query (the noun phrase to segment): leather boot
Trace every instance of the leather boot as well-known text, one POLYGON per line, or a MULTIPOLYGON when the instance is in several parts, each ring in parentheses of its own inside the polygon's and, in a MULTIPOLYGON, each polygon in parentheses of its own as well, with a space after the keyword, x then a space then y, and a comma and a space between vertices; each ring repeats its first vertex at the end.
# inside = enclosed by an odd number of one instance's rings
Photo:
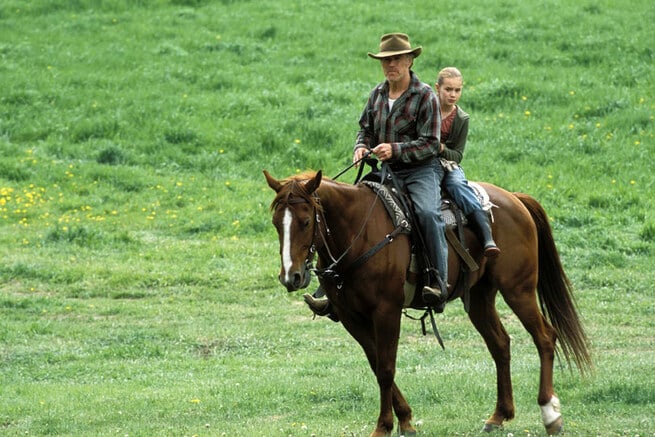
POLYGON ((448 297, 448 292, 447 285, 441 278, 437 278, 434 284, 429 285, 425 285, 422 290, 422 298, 425 304, 430 306, 441 310, 436 312, 442 312, 448 297))
POLYGON ((312 311, 315 314, 319 316, 326 316, 330 311, 330 301, 326 298, 317 299, 308 293, 304 293, 303 297, 308 306, 312 311))
POLYGON ((490 220, 487 212, 480 210, 476 210, 467 217, 470 225, 472 229, 478 237, 481 242, 482 242, 484 250, 484 257, 493 258, 499 255, 500 251, 493 239, 490 220))
POLYGON ((303 297, 308 306, 313 313, 318 316, 326 316, 335 322, 339 322, 339 318, 334 312, 331 304, 328 298, 318 299, 308 293, 304 293, 303 297))
POLYGON ((442 294, 441 290, 439 288, 426 285, 423 287, 422 294, 423 301, 429 306, 437 305, 440 302, 442 294))

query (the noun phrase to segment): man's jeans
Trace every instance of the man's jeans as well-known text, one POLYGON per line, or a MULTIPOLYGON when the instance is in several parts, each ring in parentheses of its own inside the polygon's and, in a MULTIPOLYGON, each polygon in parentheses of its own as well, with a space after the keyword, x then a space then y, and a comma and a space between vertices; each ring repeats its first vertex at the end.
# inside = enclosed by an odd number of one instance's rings
POLYGON ((420 229, 422 233, 428 254, 430 260, 437 269, 442 280, 447 284, 447 261, 448 249, 445 234, 445 225, 441 213, 441 183, 444 176, 444 169, 440 161, 435 158, 431 163, 409 169, 398 170, 394 172, 396 176, 402 179, 412 201, 420 229))

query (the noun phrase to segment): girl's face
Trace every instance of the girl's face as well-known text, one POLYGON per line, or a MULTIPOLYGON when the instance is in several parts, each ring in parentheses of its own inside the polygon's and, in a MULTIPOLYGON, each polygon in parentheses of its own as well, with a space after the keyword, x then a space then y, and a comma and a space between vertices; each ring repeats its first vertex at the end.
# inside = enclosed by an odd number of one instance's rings
POLYGON ((437 91, 441 106, 450 107, 454 106, 458 101, 460 99, 463 87, 462 78, 444 78, 441 85, 436 84, 437 91))

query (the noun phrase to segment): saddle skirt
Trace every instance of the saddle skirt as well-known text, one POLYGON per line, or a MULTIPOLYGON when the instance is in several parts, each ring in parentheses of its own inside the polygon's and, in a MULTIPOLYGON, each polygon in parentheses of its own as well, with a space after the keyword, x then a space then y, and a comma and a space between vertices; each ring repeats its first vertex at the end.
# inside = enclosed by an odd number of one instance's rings
POLYGON ((401 227, 403 233, 411 233, 412 229, 411 222, 408 218, 409 213, 404 210, 396 192, 390 189, 386 186, 380 183, 368 180, 361 181, 361 183, 372 189, 381 200, 387 212, 392 220, 394 227, 401 227))

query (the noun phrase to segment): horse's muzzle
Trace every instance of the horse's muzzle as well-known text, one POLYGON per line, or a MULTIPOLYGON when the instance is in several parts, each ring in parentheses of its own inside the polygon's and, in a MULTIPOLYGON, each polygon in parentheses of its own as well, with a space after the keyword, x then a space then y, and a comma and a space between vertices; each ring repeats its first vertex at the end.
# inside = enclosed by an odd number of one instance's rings
POLYGON ((309 284, 311 280, 311 275, 309 270, 303 265, 301 269, 294 272, 290 272, 286 275, 280 274, 279 279, 282 285, 285 286, 288 292, 293 292, 302 289, 306 288, 309 284))

